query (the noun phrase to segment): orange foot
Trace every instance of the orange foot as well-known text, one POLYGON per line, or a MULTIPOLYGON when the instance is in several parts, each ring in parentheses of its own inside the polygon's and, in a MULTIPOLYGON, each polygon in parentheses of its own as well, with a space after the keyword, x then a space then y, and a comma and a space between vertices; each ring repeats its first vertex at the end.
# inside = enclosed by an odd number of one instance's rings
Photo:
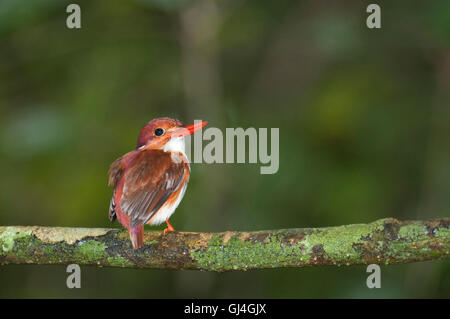
POLYGON ((165 221, 168 227, 165 229, 164 229, 163 233, 174 231, 175 231, 175 230, 169 222, 167 218, 165 221))

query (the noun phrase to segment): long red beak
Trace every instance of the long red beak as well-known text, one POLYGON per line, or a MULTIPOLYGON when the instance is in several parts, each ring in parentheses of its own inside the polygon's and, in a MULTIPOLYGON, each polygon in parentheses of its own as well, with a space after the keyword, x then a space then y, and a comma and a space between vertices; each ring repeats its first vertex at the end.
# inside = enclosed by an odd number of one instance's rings
POLYGON ((179 137, 184 136, 190 135, 204 127, 208 122, 206 121, 200 121, 202 122, 198 122, 181 127, 181 128, 174 132, 174 135, 179 137))

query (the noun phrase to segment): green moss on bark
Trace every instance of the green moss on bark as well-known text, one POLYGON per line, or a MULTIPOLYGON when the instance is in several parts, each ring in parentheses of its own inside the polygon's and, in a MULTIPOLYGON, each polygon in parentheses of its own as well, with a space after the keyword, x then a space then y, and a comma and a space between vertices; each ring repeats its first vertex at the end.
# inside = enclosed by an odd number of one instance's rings
POLYGON ((445 258, 450 257, 450 218, 425 221, 403 222, 393 219, 383 219, 373 223, 323 228, 275 230, 270 231, 210 233, 192 233, 176 232, 165 234, 155 231, 145 232, 143 249, 132 250, 127 230, 113 229, 85 229, 50 227, 0 227, 0 264, 71 264, 122 267, 171 269, 195 269, 213 271, 221 271, 325 265, 384 264, 413 262, 418 261, 445 258))
POLYGON ((24 229, 20 227, 6 227, 0 234, 0 244, 3 252, 8 252, 13 249, 17 240, 29 237, 31 234, 32 230, 28 229, 24 229))

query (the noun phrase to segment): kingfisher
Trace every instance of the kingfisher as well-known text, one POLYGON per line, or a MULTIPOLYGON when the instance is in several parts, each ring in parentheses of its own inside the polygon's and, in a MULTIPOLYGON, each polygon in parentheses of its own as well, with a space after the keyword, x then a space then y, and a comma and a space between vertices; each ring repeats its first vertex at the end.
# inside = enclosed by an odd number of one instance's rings
POLYGON ((114 187, 109 209, 109 219, 113 222, 116 218, 128 231, 133 248, 137 250, 143 246, 144 224, 157 225, 166 222, 168 228, 164 228, 164 233, 175 230, 169 222, 170 217, 179 205, 185 193, 190 175, 190 164, 185 152, 185 142, 184 137, 198 131, 206 125, 207 121, 199 121, 189 125, 184 125, 179 120, 165 117, 154 119, 146 124, 141 130, 139 135, 136 149, 124 155, 113 162, 110 167, 108 184, 114 187))

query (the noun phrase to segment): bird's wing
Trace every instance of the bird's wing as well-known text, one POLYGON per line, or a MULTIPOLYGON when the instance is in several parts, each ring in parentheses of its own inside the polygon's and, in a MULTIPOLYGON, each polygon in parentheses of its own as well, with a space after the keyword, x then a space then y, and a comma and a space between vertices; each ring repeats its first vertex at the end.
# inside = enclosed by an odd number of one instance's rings
POLYGON ((127 154, 117 159, 110 165, 109 172, 108 171, 109 177, 108 184, 109 186, 113 186, 115 187, 119 180, 122 175, 124 168, 123 158, 129 154, 127 154))
POLYGON ((110 202, 109 213, 109 218, 111 222, 114 222, 117 217, 116 215, 116 211, 115 209, 116 207, 114 197, 115 199, 115 191, 114 191, 110 202))
MULTIPOLYGON (((119 180, 122 175, 124 168, 124 164, 122 161, 123 157, 120 157, 112 163, 110 167, 108 172, 109 176, 108 185, 116 187, 117 184, 119 180)), ((114 197, 115 199, 115 191, 114 189, 113 195, 110 202, 109 213, 109 218, 112 223, 116 218, 116 214, 115 207, 116 207, 114 197)))
POLYGON ((137 157, 135 162, 127 171, 124 176, 124 180, 123 194, 120 201, 120 208, 122 212, 130 217, 130 228, 147 223, 150 219, 164 204, 173 192, 174 192, 182 185, 186 175, 189 170, 189 165, 185 161, 177 162, 172 161, 170 154, 159 150, 150 150, 143 152, 137 157))

